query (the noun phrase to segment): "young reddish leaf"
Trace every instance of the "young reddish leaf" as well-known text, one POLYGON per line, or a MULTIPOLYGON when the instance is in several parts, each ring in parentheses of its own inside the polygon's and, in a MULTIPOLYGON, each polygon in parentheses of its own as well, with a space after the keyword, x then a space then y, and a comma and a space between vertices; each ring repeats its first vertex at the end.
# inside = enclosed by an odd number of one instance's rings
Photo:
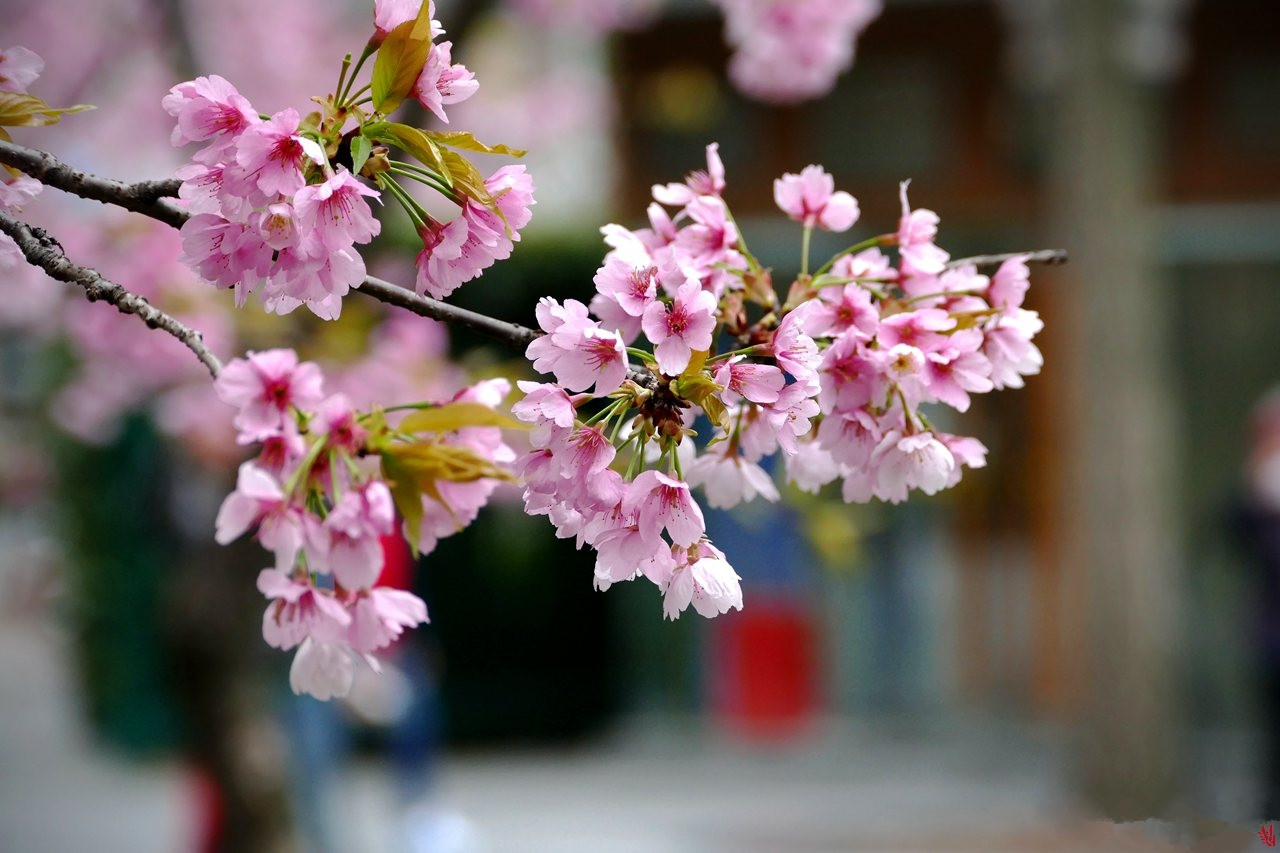
POLYGON ((372 76, 372 95, 374 108, 384 114, 390 113, 409 95, 422 71, 432 47, 429 3, 423 2, 416 19, 401 24, 391 31, 378 49, 372 76))
POLYGON ((509 155, 515 157, 523 157, 527 152, 521 149, 515 149, 503 144, 495 145, 488 145, 477 140, 471 133, 463 131, 427 131, 426 134, 437 143, 457 148, 484 153, 509 155))

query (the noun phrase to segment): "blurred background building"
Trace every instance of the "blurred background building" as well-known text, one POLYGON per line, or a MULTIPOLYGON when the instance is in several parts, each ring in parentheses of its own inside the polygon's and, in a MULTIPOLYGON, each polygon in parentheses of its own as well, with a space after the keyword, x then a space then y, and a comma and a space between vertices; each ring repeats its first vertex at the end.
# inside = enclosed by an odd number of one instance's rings
MULTIPOLYGON (((663 622, 652 590, 621 585, 602 595, 590 589, 591 560, 509 502, 429 556, 418 575, 433 618, 418 653, 434 675, 445 754, 423 821, 437 849, 551 850, 1158 849, 1215 835, 1226 849, 1247 849, 1259 819, 1280 817, 1266 800, 1280 711, 1268 675, 1277 563, 1246 475, 1267 426, 1254 410, 1280 378, 1280 9, 1273 0, 888 0, 829 98, 784 108, 753 103, 728 84, 720 14, 702 0, 673 1, 638 28, 601 35, 572 16, 542 28, 499 4, 438 2, 439 14, 483 86, 454 123, 528 149, 539 192, 534 226, 513 256, 456 301, 526 323, 538 295, 586 296, 603 250, 595 229, 605 220, 639 225, 651 188, 702 166, 704 145, 717 140, 728 171, 728 199, 752 248, 778 271, 794 271, 795 231, 772 206, 772 178, 821 162, 863 207, 854 241, 895 227, 900 179, 912 179, 912 201, 942 215, 940 243, 955 255, 1061 246, 1071 263, 1034 271, 1030 305, 1045 318, 1045 369, 1022 390, 979 399, 964 421, 990 449, 990 464, 949 493, 894 508, 801 498, 709 518, 744 579, 747 609, 710 621, 663 622), (1167 821, 1115 827, 1090 820, 1167 821)), ((184 689, 201 647, 173 640, 173 576, 223 569, 247 587, 245 601, 218 600, 239 615, 212 627, 254 642, 253 550, 206 554, 220 484, 191 487, 180 451, 154 459, 143 424, 103 451, 43 443, 50 496, 25 500, 18 455, 9 455, 0 591, 0 850, 62 850, 54 838, 133 837, 132 850, 166 850, 195 836, 209 799, 182 763, 126 764, 121 755, 168 755, 213 697, 184 689), (118 513, 96 518, 103 491, 67 490, 67 482, 117 488, 111 507, 185 502, 170 522, 126 530, 118 513), (165 535, 182 541, 189 569, 166 572, 165 535), (85 545, 102 555, 97 573, 83 571, 85 545), (86 719, 96 723, 92 739, 67 738, 86 719)), ((230 24, 190 3, 119 2, 118 15, 75 37, 90 46, 116 31, 179 51, 144 99, 155 132, 121 130, 122 105, 100 127, 157 151, 154 160, 123 156, 61 124, 48 146, 66 159, 121 177, 155 177, 177 164, 157 102, 177 73, 238 73, 231 60, 265 75, 241 85, 253 98, 312 91, 232 51, 227 35, 263 25, 247 14, 230 24)), ((396 850, 403 816, 382 771, 387 735, 379 725, 352 726, 358 762, 339 782, 348 850, 396 850)), ((247 651, 226 676, 256 721, 233 747, 258 757, 284 755, 283 724, 269 724, 280 663, 247 651)), ((321 75, 367 31, 366 4, 281 3, 269 25, 314 28, 313 43, 338 46, 308 60, 321 75)), ((80 4, 1 0, 10 40, 41 52, 53 78, 62 56, 49 24, 80 4)), ((60 80, 71 99, 108 103, 141 59, 113 48, 93 79, 60 80)), ((8 432, 23 409, 20 338, 3 339, 8 432)), ((452 345, 470 367, 492 372, 514 357, 457 334, 452 345)))

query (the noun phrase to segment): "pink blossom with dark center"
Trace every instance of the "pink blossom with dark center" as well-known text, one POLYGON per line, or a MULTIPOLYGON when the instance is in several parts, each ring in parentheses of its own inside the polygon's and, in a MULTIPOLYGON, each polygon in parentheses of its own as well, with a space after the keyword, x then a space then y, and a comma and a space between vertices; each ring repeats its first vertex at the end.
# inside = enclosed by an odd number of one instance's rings
POLYGON ((268 120, 246 128, 236 141, 235 162, 250 174, 259 189, 268 195, 291 195, 305 185, 304 171, 308 161, 318 165, 327 162, 323 149, 316 141, 299 134, 300 116, 296 110, 289 108, 277 113, 268 120))
POLYGON ((238 136, 249 127, 262 121, 252 105, 229 81, 216 74, 175 85, 162 100, 162 107, 178 121, 172 134, 172 145, 179 146, 193 142, 210 141, 209 145, 193 158, 198 162, 212 164, 224 159, 224 155, 231 151, 238 136))
POLYGON ((480 86, 474 74, 461 64, 453 64, 451 58, 451 42, 446 41, 433 46, 413 90, 414 96, 442 122, 449 124, 443 105, 462 102, 474 95, 480 86))
POLYGON ((380 232, 380 223, 374 216, 364 197, 379 197, 378 191, 366 186, 344 169, 340 169, 321 184, 305 186, 294 195, 294 207, 312 254, 348 249, 354 244, 368 242, 380 232))
POLYGON ((642 321, 642 327, 646 335, 655 345, 655 354, 659 368, 666 375, 674 376, 683 372, 688 365, 693 352, 707 351, 710 347, 716 323, 715 314, 717 303, 715 297, 695 282, 687 282, 678 289, 669 307, 657 301, 646 308, 642 321))
POLYGON ((323 642, 339 643, 344 640, 351 617, 332 592, 315 588, 311 584, 298 581, 289 573, 276 569, 264 569, 258 574, 257 585, 259 591, 271 601, 263 615, 263 636, 268 645, 283 650, 294 648, 308 636, 314 636, 323 642))
POLYGON ((688 484, 654 470, 647 470, 638 475, 628 487, 622 500, 622 513, 637 514, 640 528, 655 532, 665 529, 675 544, 688 546, 698 541, 705 531, 705 524, 701 510, 691 496, 688 484))
POLYGON ((234 421, 242 444, 256 442, 279 434, 294 408, 309 410, 315 407, 323 397, 321 371, 311 362, 299 362, 296 353, 289 349, 274 349, 260 352, 249 352, 244 359, 233 359, 226 364, 214 383, 214 388, 221 400, 239 410, 234 421))

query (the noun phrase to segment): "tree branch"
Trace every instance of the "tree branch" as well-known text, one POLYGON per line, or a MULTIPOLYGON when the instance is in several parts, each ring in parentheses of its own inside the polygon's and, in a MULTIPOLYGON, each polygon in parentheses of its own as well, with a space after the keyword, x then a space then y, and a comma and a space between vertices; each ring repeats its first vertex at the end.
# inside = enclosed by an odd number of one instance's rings
MULTIPOLYGON (((75 195, 118 206, 179 228, 191 215, 168 199, 177 195, 180 182, 176 179, 128 184, 91 175, 66 165, 50 154, 0 140, 0 162, 18 169, 48 185, 75 195)), ((516 347, 524 348, 542 332, 419 295, 413 291, 369 275, 358 291, 377 300, 406 309, 416 314, 475 331, 516 347)), ((1056 265, 1067 262, 1067 251, 1055 249, 974 256, 954 260, 946 265, 950 269, 965 265, 986 266, 998 264, 1015 257, 1025 257, 1028 262, 1056 265)), ((631 368, 629 377, 645 387, 656 388, 657 378, 644 368, 631 368)))
POLYGON ((215 379, 222 368, 220 360, 204 345, 201 333, 154 306, 146 299, 105 278, 95 270, 77 265, 68 258, 59 242, 43 230, 0 213, 0 230, 12 238, 29 262, 42 269, 53 278, 82 287, 89 301, 105 301, 113 305, 122 313, 136 315, 151 328, 164 331, 176 338, 193 352, 215 379))
POLYGON ((132 184, 97 176, 72 168, 45 152, 0 140, 0 162, 21 171, 44 184, 80 197, 116 206, 148 216, 176 228, 185 222, 189 214, 169 199, 177 196, 180 183, 178 179, 147 181, 132 184))
POLYGON ((1058 249, 1024 252, 1016 252, 973 256, 953 260, 946 264, 946 269, 954 269, 965 265, 982 266, 996 265, 1017 257, 1023 257, 1028 263, 1043 263, 1049 265, 1059 265, 1068 262, 1068 254, 1066 250, 1058 249))
POLYGON ((486 315, 433 299, 417 295, 414 291, 369 275, 360 286, 359 291, 388 304, 403 308, 417 314, 481 333, 516 347, 523 348, 544 333, 521 325, 499 320, 486 315))

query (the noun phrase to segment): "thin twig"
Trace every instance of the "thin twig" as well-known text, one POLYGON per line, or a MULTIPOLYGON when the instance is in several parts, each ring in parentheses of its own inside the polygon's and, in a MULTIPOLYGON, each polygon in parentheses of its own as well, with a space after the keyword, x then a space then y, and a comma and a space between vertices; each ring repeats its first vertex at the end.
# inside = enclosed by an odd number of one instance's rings
MULTIPOLYGON (((360 291, 382 302, 403 308, 419 315, 478 332, 518 348, 524 348, 544 333, 538 330, 497 319, 424 296, 382 279, 368 276, 360 287, 360 291)), ((641 367, 632 367, 628 373, 629 378, 645 388, 656 389, 658 379, 649 371, 641 367)))
POLYGON ((1059 265, 1068 262, 1068 254, 1066 250, 1058 249, 1005 253, 973 256, 953 260, 946 264, 946 269, 954 269, 965 265, 982 266, 990 266, 999 264, 1011 259, 1020 257, 1031 263, 1043 263, 1049 265, 1059 265))
POLYGON ((176 179, 142 182, 130 184, 112 179, 99 177, 71 167, 45 152, 0 140, 0 163, 13 167, 47 185, 80 197, 113 205, 148 216, 176 228, 181 226, 190 215, 169 199, 176 196, 181 182, 176 179))
POLYGON ((368 276, 360 287, 360 291, 383 302, 403 308, 419 315, 478 332, 516 347, 525 347, 543 333, 521 325, 503 321, 472 311, 430 298, 421 296, 410 290, 379 278, 368 276))
POLYGON ((213 377, 217 377, 222 367, 221 362, 204 344, 202 334, 151 304, 148 300, 107 279, 95 270, 75 264, 66 255, 59 242, 42 229, 26 224, 0 212, 0 230, 12 238, 29 262, 42 269, 53 278, 82 287, 89 301, 107 301, 123 314, 135 314, 150 328, 162 330, 173 336, 193 352, 213 377))

